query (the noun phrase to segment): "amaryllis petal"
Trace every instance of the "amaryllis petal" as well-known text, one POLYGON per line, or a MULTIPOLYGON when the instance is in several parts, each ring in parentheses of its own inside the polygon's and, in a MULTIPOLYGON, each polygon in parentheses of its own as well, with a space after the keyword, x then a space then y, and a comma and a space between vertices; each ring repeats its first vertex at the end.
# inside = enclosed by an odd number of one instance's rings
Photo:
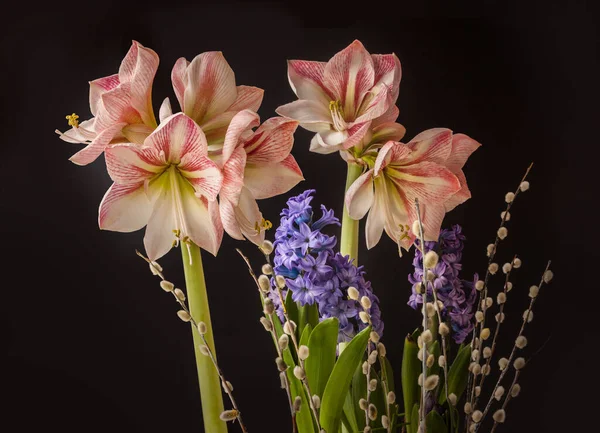
POLYGON ((241 86, 237 86, 237 98, 231 106, 227 108, 227 111, 237 112, 242 110, 247 109, 254 111, 258 111, 262 102, 264 94, 264 90, 256 87, 240 85, 241 86))
POLYGON ((399 110, 397 106, 391 105, 386 112, 372 121, 372 127, 374 128, 382 124, 387 123, 392 123, 396 121, 399 115, 399 110))
POLYGON ((452 151, 452 131, 445 128, 434 128, 420 133, 406 145, 413 151, 409 160, 413 163, 426 160, 446 165, 445 164, 452 151))
MULTIPOLYGON (((385 198, 384 194, 379 193, 374 195, 373 202, 371 209, 367 217, 365 228, 366 244, 368 249, 373 248, 379 241, 383 233, 386 215, 385 206, 385 198)), ((379 192, 380 185, 383 181, 383 179, 375 179, 375 184, 379 187, 377 192, 379 192)))
POLYGON ((222 162, 224 165, 240 142, 240 139, 243 133, 259 125, 260 121, 258 114, 250 110, 243 110, 236 114, 231 121, 226 133, 222 151, 222 162))
POLYGON ((439 231, 446 213, 444 205, 430 205, 424 204, 421 209, 421 215, 424 232, 424 237, 425 241, 438 241, 439 237, 439 231))
POLYGON ((265 231, 262 227, 263 216, 259 209, 255 199, 252 194, 247 188, 243 188, 240 195, 238 206, 234 206, 234 212, 236 217, 236 221, 243 235, 250 241, 257 245, 261 245, 265 237, 265 231))
POLYGON ((90 119, 80 123, 76 128, 74 127, 68 130, 63 133, 57 129, 55 132, 59 135, 62 140, 70 143, 81 144, 88 144, 93 141, 97 134, 94 129, 94 119, 90 119))
POLYGON ((182 110, 184 109, 184 101, 186 86, 186 72, 190 62, 182 56, 175 63, 172 70, 171 74, 171 78, 174 91, 177 99, 182 110))
POLYGON ((292 89, 299 99, 316 101, 325 106, 333 99, 327 91, 323 82, 326 63, 321 62, 298 60, 290 60, 288 63, 288 78, 292 89))
POLYGON ((348 189, 345 196, 345 203, 350 217, 357 220, 362 219, 369 210, 373 204, 374 199, 373 170, 369 170, 357 178, 357 179, 348 189))
POLYGON ((165 158, 173 163, 178 164, 187 153, 192 152, 200 156, 207 156, 207 146, 206 139, 203 132, 197 124, 189 117, 182 113, 178 113, 166 119, 165 119, 152 135, 148 137, 144 144, 147 146, 155 148, 158 152, 164 152, 165 158))
POLYGON ((102 154, 111 141, 121 130, 126 124, 124 123, 117 123, 108 128, 105 129, 97 135, 93 141, 84 148, 69 158, 70 161, 78 165, 86 165, 92 162, 102 154))
POLYGON ((221 52, 207 52, 196 56, 188 66, 185 72, 185 89, 182 110, 200 125, 205 121, 224 112, 236 101, 237 95, 234 73, 221 52))
POLYGON ((452 149, 450 154, 446 160, 445 164, 450 170, 454 172, 462 169, 467 160, 473 152, 477 150, 481 145, 481 144, 464 134, 455 134, 452 138, 452 149))
POLYGON ((276 113, 284 117, 298 121, 303 125, 317 123, 332 124, 332 118, 331 113, 327 106, 312 100, 298 100, 276 108, 276 113))
POLYGON ((281 162, 266 164, 247 164, 244 174, 244 183, 255 199, 263 199, 273 197, 287 192, 304 179, 302 172, 295 159, 291 154, 281 162))
POLYGON ((463 203, 471 198, 471 193, 468 187, 466 178, 462 170, 457 170, 459 171, 453 172, 458 179, 461 185, 461 189, 444 202, 446 212, 453 210, 457 206, 463 203))
POLYGON ((338 53, 325 65, 324 80, 325 87, 329 89, 333 97, 341 103, 346 120, 354 117, 366 93, 373 87, 375 75, 372 57, 364 47, 360 41, 356 40, 346 48, 338 53))
POLYGON ((375 86, 383 82, 390 90, 389 94, 392 105, 397 100, 399 92, 399 87, 402 74, 400 61, 395 54, 390 54, 384 55, 374 54, 372 56, 375 73, 375 86))
MULTIPOLYGON (((315 134, 311 140, 309 151, 320 154, 330 154, 342 150, 343 148, 341 144, 333 145, 327 145, 323 140, 319 134, 315 134)), ((347 136, 346 133, 334 131, 334 133, 340 137, 339 140, 340 144, 347 136)))
POLYGON ((216 200, 223 183, 223 174, 217 165, 207 157, 197 152, 189 152, 183 156, 178 168, 181 174, 191 183, 195 190, 197 196, 201 195, 205 197, 210 201, 216 200))
POLYGON ((390 141, 383 146, 379 152, 376 159, 374 166, 374 176, 378 176, 382 170, 386 168, 388 164, 394 161, 401 161, 406 159, 410 155, 411 151, 407 146, 403 144, 390 141))
POLYGON ((360 143, 365 136, 369 129, 371 122, 367 121, 368 122, 356 124, 349 129, 348 130, 348 137, 343 144, 343 148, 348 149, 360 143))
POLYGON ((106 149, 105 156, 107 168, 110 177, 115 183, 124 185, 139 184, 159 173, 163 170, 163 164, 159 157, 158 153, 155 149, 148 147, 142 147, 132 144, 118 144, 106 149))
POLYGON ((130 232, 138 230, 145 226, 152 212, 152 204, 145 192, 143 183, 120 185, 115 183, 108 189, 101 202, 99 209, 99 225, 100 229, 121 232, 130 232))
POLYGON ((237 221, 234 206, 228 199, 222 198, 219 202, 219 208, 221 220, 225 231, 229 236, 237 240, 244 240, 244 236, 237 221))
POLYGON ((244 143, 244 148, 248 156, 248 163, 270 163, 279 162, 285 159, 291 152, 294 142, 294 133, 298 126, 298 122, 292 120, 279 117, 275 117, 266 120, 255 132, 253 136, 248 141, 244 143))
POLYGON ((147 137, 153 132, 154 128, 151 127, 144 124, 138 123, 140 124, 128 124, 122 128, 121 133, 125 138, 127 142, 142 145, 147 137))
POLYGON ((143 46, 134 40, 132 46, 122 62, 119 71, 119 79, 121 83, 130 83, 130 89, 131 95, 130 104, 141 116, 143 123, 150 126, 156 126, 156 122, 152 108, 151 93, 154 77, 158 68, 159 58, 157 54, 152 50, 143 46))
POLYGON ((220 192, 221 199, 225 199, 235 206, 238 204, 240 192, 244 185, 244 171, 246 164, 246 152, 241 147, 234 150, 223 167, 223 183, 220 192))
POLYGON ((358 108, 357 112, 358 116, 355 121, 360 123, 372 120, 386 113, 390 107, 391 101, 389 94, 389 89, 384 85, 377 86, 374 86, 365 96, 360 107, 358 108))
POLYGON ((407 202, 414 203, 414 199, 417 198, 424 203, 436 203, 441 204, 462 188, 457 177, 448 169, 443 166, 433 162, 425 161, 415 164, 407 165, 397 169, 388 166, 387 178, 391 180, 407 198, 407 202))
POLYGON ((117 123, 135 124, 139 123, 143 123, 139 112, 133 108, 130 102, 130 83, 122 83, 121 85, 103 94, 102 95, 98 104, 98 108, 99 112, 95 119, 94 127, 96 131, 102 131, 113 126, 117 123))
POLYGON ((120 83, 118 73, 113 75, 94 80, 90 82, 90 92, 89 97, 90 109, 93 116, 96 116, 97 112, 97 106, 102 94, 117 87, 120 83))
POLYGON ((159 118, 160 122, 161 122, 172 115, 173 114, 171 105, 169 97, 166 97, 160 107, 159 112, 159 118))
POLYGON ((372 134, 371 143, 386 143, 389 141, 393 141, 397 142, 401 140, 405 134, 406 130, 404 126, 400 124, 392 122, 380 124, 372 129, 372 134))

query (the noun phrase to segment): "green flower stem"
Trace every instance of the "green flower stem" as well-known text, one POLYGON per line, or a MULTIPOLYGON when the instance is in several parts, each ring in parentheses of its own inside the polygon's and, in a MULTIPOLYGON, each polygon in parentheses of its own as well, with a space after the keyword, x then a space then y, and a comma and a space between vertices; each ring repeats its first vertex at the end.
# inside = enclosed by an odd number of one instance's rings
MULTIPOLYGON (((358 261, 358 248, 359 226, 359 221, 351 218, 350 217, 344 200, 341 234, 340 251, 343 256, 348 255, 354 260, 354 264, 357 265, 358 261)), ((347 191, 352 184, 362 173, 362 166, 354 163, 348 163, 348 167, 345 192, 347 191)))
MULTIPOLYGON (((220 379, 217 371, 210 358, 202 354, 199 349, 203 341, 196 328, 192 326, 193 339, 200 391, 205 433, 227 433, 227 424, 219 418, 224 409, 220 379)), ((181 242, 181 246, 189 309, 191 314, 197 322, 205 322, 207 329, 205 337, 216 359, 216 354, 205 281, 200 248, 194 244, 181 242)))

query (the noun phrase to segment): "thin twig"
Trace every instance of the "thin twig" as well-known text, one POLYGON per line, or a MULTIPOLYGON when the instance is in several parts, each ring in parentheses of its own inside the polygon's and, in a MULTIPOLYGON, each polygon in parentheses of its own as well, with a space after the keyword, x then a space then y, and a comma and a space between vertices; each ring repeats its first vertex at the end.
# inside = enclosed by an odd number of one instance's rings
MULTIPOLYGON (((236 417, 243 433, 247 433, 248 432, 243 422, 241 412, 238 407, 229 384, 225 377, 223 372, 219 366, 213 352, 208 343, 203 333, 198 331, 208 354, 221 380, 222 386, 229 398, 236 413, 236 417)), ((170 292, 176 301, 185 312, 189 315, 191 324, 198 330, 198 323, 192 315, 185 302, 185 297, 183 300, 176 296, 175 290, 170 292)), ((166 281, 166 280, 161 270, 157 267, 155 263, 150 260, 141 253, 136 250, 136 254, 146 261, 155 271, 156 275, 160 277, 162 281, 166 281)))
MULTIPOLYGON (((283 372, 284 382, 286 392, 288 399, 292 421, 293 432, 297 433, 297 424, 296 413, 294 409, 289 379, 286 372, 283 372)), ((242 252, 241 250, 236 248, 236 250, 245 262, 249 272, 256 285, 263 304, 264 306, 265 296, 260 287, 260 285, 249 260, 242 252)), ((279 348, 278 340, 275 329, 273 314, 266 314, 271 324, 271 330, 269 331, 274 341, 278 357, 283 360, 283 354, 280 347, 279 348)))
MULTIPOLYGON (((415 206, 418 220, 419 228, 420 247, 422 254, 423 267, 422 288, 423 293, 422 298, 423 303, 422 308, 423 322, 422 324, 424 333, 427 328, 427 311, 426 307, 427 303, 427 274, 428 270, 425 264, 425 252, 423 228, 420 211, 419 201, 415 197, 415 206)), ((426 342, 421 339, 423 352, 422 357, 422 366, 421 403, 419 413, 419 432, 426 433, 426 415, 425 411, 426 395, 425 383, 427 376, 427 364, 426 364, 428 355, 426 342)))
MULTIPOLYGON (((524 330, 528 322, 529 316, 532 312, 533 306, 537 298, 537 296, 532 297, 528 309, 524 315, 522 324, 517 337, 514 344, 508 360, 506 368, 503 369, 497 382, 493 390, 489 400, 486 406, 481 419, 482 423, 489 411, 493 401, 494 395, 500 384, 502 380, 512 365, 512 362, 518 349, 516 342, 519 337, 523 335, 524 330)), ((549 261, 542 276, 540 283, 538 287, 540 291, 544 284, 544 277, 547 271, 549 270, 551 262, 549 261)), ((481 423, 477 424, 481 426, 481 423)))

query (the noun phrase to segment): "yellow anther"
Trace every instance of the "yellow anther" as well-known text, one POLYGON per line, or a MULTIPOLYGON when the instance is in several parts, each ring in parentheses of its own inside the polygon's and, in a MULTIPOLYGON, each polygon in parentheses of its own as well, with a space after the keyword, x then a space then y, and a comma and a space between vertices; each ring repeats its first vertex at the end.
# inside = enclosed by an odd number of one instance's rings
POLYGON ((79 127, 79 120, 78 122, 79 116, 75 113, 70 114, 72 115, 67 115, 66 118, 68 121, 68 125, 72 127, 77 128, 79 127))
POLYGON ((181 231, 178 229, 174 229, 173 232, 175 236, 175 237, 179 238, 181 234, 181 231))
POLYGON ((272 228, 273 225, 272 224, 270 221, 263 218, 261 223, 262 227, 264 230, 268 230, 272 228))

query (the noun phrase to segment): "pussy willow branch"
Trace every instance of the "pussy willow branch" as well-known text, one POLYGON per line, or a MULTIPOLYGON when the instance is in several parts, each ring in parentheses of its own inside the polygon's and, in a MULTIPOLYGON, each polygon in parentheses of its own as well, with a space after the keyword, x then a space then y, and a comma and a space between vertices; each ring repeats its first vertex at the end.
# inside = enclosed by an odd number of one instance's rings
MULTIPOLYGON (((448 390, 448 378, 447 361, 448 361, 446 345, 446 339, 444 335, 440 333, 441 338, 442 342, 442 350, 444 358, 444 362, 443 366, 444 376, 445 395, 447 403, 450 405, 448 390)), ((438 300, 437 293, 437 289, 432 283, 432 290, 434 298, 435 308, 437 315, 439 324, 443 323, 442 320, 441 313, 439 310, 438 300)), ((454 418, 453 411, 450 407, 450 431, 453 431, 454 418)))
MULTIPOLYGON (((517 346, 516 342, 519 337, 523 335, 524 330, 528 322, 529 316, 532 312, 533 307, 537 298, 537 296, 532 297, 528 309, 524 315, 522 324, 510 354, 506 368, 503 369, 497 382, 493 390, 489 400, 486 406, 482 417, 481 422, 483 422, 491 407, 494 397, 494 395, 504 377, 512 365, 512 362, 515 356, 517 350, 517 346)), ((549 261, 542 276, 540 283, 538 287, 540 291, 544 284, 544 276, 549 269, 552 261, 549 261)), ((481 423, 477 424, 481 426, 481 423)))
POLYGON ((392 433, 392 419, 390 411, 390 404, 388 400, 387 400, 389 392, 388 384, 387 369, 385 366, 384 356, 379 355, 381 370, 381 385, 384 392, 385 398, 386 416, 387 414, 389 424, 387 430, 388 433, 392 433))
MULTIPOLYGON (((296 413, 293 406, 292 396, 290 386, 289 379, 287 376, 286 372, 283 372, 283 381, 288 400, 292 422, 293 432, 297 433, 297 426, 296 413)), ((240 249, 235 249, 246 263, 249 272, 256 285, 263 304, 264 306, 265 297, 260 287, 260 285, 249 260, 242 252, 240 249)), ((283 358, 283 354, 280 347, 279 348, 278 340, 275 329, 273 314, 268 314, 267 316, 271 325, 271 330, 269 331, 274 341, 278 357, 283 358)))
MULTIPOLYGON (((491 350, 490 355, 486 361, 486 366, 485 370, 489 369, 495 352, 496 344, 502 322, 502 318, 505 302, 499 305, 499 314, 497 323, 496 327, 490 348, 491 350)), ((508 291, 508 287, 510 280, 511 273, 514 268, 513 266, 517 258, 516 254, 511 263, 511 269, 506 273, 504 288, 503 293, 506 295, 508 291)), ((479 396, 476 396, 474 401, 472 404, 472 409, 475 410, 479 400, 479 396)), ((482 388, 487 374, 483 374, 480 380, 479 387, 482 388)))
MULTIPOLYGON (((473 334, 471 342, 471 351, 473 351, 475 343, 478 340, 477 349, 479 350, 481 344, 481 340, 476 338, 480 330, 484 329, 485 322, 485 318, 487 311, 487 304, 481 304, 481 299, 486 299, 488 294, 488 286, 489 278, 491 274, 489 269, 494 260, 500 240, 500 237, 496 234, 493 250, 491 252, 489 258, 484 281, 484 287, 480 293, 479 298, 476 300, 478 307, 477 311, 482 311, 483 315, 483 319, 480 326, 476 323, 473 330, 473 334)), ((513 200, 506 206, 504 215, 499 228, 504 227, 513 204, 515 200, 521 191, 520 186, 527 178, 533 166, 532 162, 527 169, 519 184, 515 190, 513 200)), ((471 384, 474 379, 469 371, 467 390, 467 401, 471 401, 472 397, 471 392, 471 384)), ((467 420, 470 418, 467 414, 467 420)))
MULTIPOLYGON (((423 292, 422 297, 423 333, 427 328, 428 321, 426 305, 427 305, 427 274, 428 270, 425 264, 425 252, 423 228, 420 211, 419 201, 415 197, 415 205, 418 221, 419 229, 420 247, 422 254, 423 267, 422 290, 423 292)), ((419 431, 425 433, 426 433, 426 418, 425 410, 426 394, 425 383, 427 376, 427 364, 426 364, 428 355, 426 342, 421 339, 423 348, 422 361, 422 372, 421 395, 421 403, 419 413, 419 431)))
MULTIPOLYGON (((512 391, 517 381, 520 374, 520 370, 515 370, 515 374, 513 380, 504 400, 502 407, 503 411, 504 409, 505 411, 509 401, 511 400, 512 396, 512 391)), ((494 420, 494 423, 490 432, 490 433, 494 433, 499 424, 498 422, 494 420)))
MULTIPOLYGON (((209 356, 221 380, 222 387, 228 396, 231 402, 233 408, 236 412, 236 417, 241 429, 244 433, 248 432, 243 422, 241 412, 238 407, 229 384, 217 362, 212 350, 209 345, 203 333, 198 332, 203 342, 209 356)), ((175 300, 180 306, 190 317, 190 321, 194 327, 198 328, 198 324, 192 315, 185 302, 185 301, 178 298, 174 291, 170 291, 175 300)), ((136 254, 147 262, 154 270, 156 274, 162 281, 166 281, 164 275, 159 268, 156 267, 155 263, 150 260, 141 253, 136 250, 136 254)))

